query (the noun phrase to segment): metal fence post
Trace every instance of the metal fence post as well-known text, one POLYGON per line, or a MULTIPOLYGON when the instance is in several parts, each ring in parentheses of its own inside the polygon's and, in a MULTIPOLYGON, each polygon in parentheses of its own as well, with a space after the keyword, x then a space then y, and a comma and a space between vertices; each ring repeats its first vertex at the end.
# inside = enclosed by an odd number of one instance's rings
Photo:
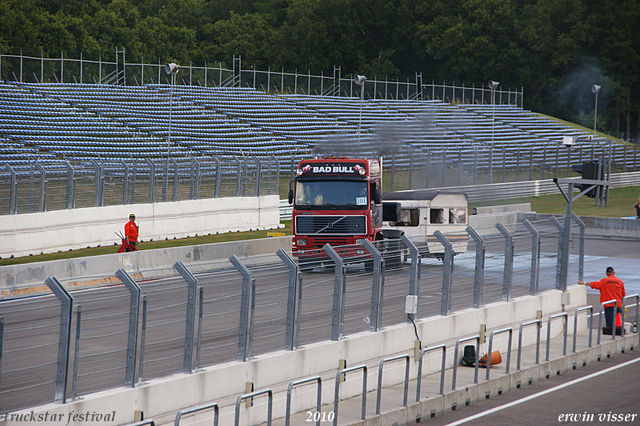
POLYGON ((488 179, 487 184, 492 184, 493 164, 493 159, 494 149, 492 144, 489 149, 489 158, 488 175, 488 179))
POLYGON ((242 161, 241 163, 241 161, 236 155, 235 160, 237 164, 236 179, 236 197, 240 197, 241 195, 241 191, 243 179, 242 161))
POLYGON ((140 304, 140 295, 141 291, 139 286, 135 282, 122 268, 115 272, 117 276, 131 293, 130 301, 128 341, 126 364, 125 383, 125 387, 134 387, 135 383, 135 367, 137 347, 140 304))
POLYGON ((405 361, 405 372, 404 385, 403 402, 402 406, 406 407, 408 400, 409 373, 410 365, 410 356, 407 354, 405 354, 383 359, 379 362, 378 377, 377 397, 376 404, 376 415, 380 414, 381 405, 382 387, 382 383, 383 367, 386 362, 389 362, 404 359, 405 361))
POLYGON ((502 297, 505 302, 511 300, 512 275, 513 273, 514 247, 513 237, 509 231, 505 228, 503 224, 499 222, 495 225, 505 238, 505 257, 503 281, 503 288, 502 297))
POLYGON ((585 243, 586 226, 584 223, 575 213, 572 213, 572 218, 578 225, 580 229, 579 242, 579 259, 578 276, 578 280, 584 280, 584 265, 585 243))
POLYGON ((76 310, 76 329, 75 344, 74 357, 72 379, 72 384, 71 399, 72 401, 76 399, 77 378, 79 358, 80 345, 81 325, 81 305, 77 305, 76 310))
POLYGON ((72 209, 74 206, 74 201, 73 203, 74 197, 74 170, 70 163, 66 160, 64 160, 67 170, 66 180, 65 203, 65 209, 72 209))
POLYGON ((256 163, 256 177, 255 190, 255 194, 254 192, 255 197, 259 197, 261 193, 261 189, 262 169, 262 162, 256 157, 252 157, 256 163))
POLYGON ((339 388, 342 376, 348 372, 362 370, 362 383, 363 381, 362 390, 361 419, 366 419, 366 405, 367 383, 367 366, 363 364, 352 367, 344 369, 338 371, 336 375, 334 391, 334 414, 333 425, 337 426, 338 422, 338 408, 340 399, 339 394, 339 388))
POLYGON ((133 168, 132 172, 131 183, 129 193, 129 204, 134 204, 135 202, 136 187, 137 165, 137 158, 133 158, 133 168))
POLYGON ((440 387, 439 394, 443 395, 444 391, 444 384, 446 365, 446 346, 443 344, 435 346, 425 348, 420 351, 419 356, 418 366, 417 373, 416 396, 416 402, 419 402, 420 398, 421 389, 422 375, 423 357, 425 353, 433 350, 442 349, 441 360, 440 383, 440 387))
POLYGON ((474 279, 474 289, 473 308, 479 308, 483 303, 483 290, 484 270, 485 256, 486 250, 483 238, 471 227, 467 227, 466 230, 469 235, 473 238, 476 244, 475 268, 474 279))
POLYGON ((103 165, 97 163, 97 161, 92 159, 91 162, 94 166, 95 174, 95 207, 99 207, 103 206, 104 194, 104 170, 103 165))
POLYGON ((562 281, 560 271, 562 269, 561 265, 562 261, 562 247, 564 235, 564 225, 560 223, 560 222, 555 216, 551 216, 550 220, 555 227, 559 230, 557 256, 556 277, 555 289, 562 289, 562 281))
POLYGON ((531 268, 530 291, 530 295, 534 295, 538 293, 539 276, 540 256, 540 249, 541 245, 539 232, 535 228, 528 219, 524 219, 523 223, 527 229, 531 232, 533 237, 532 240, 531 268))
POLYGON ((251 295, 252 285, 251 287, 252 277, 251 273, 235 254, 229 258, 230 261, 243 277, 242 282, 242 293, 238 340, 238 355, 237 359, 241 361, 247 361, 251 356, 249 352, 250 342, 251 337, 249 325, 250 321, 250 311, 251 295))
POLYGON ((9 210, 9 214, 14 215, 12 214, 17 214, 17 176, 15 170, 6 162, 5 166, 9 171, 11 175, 10 188, 9 210))
POLYGON ((486 370, 486 375, 485 379, 489 381, 491 366, 491 359, 493 340, 494 335, 504 332, 509 332, 507 353, 506 365, 506 369, 505 373, 508 375, 509 374, 510 364, 511 351, 512 341, 512 333, 513 331, 511 327, 508 327, 500 330, 492 331, 490 335, 487 355, 486 370))
MULTIPOLYGON (((322 380, 320 376, 313 376, 308 378, 295 381, 289 383, 287 391, 286 401, 285 422, 285 426, 290 426, 291 400, 291 396, 293 387, 298 385, 305 384, 311 382, 317 382, 316 401, 316 411, 319 415, 321 411, 322 380)), ((316 426, 320 426, 322 419, 318 418, 316 421, 316 426)))
POLYGON ((0 376, 1 378, 2 366, 3 344, 4 338, 4 317, 0 317, 0 376))
MULTIPOLYGON (((178 201, 179 197, 178 195, 179 189, 179 166, 176 160, 172 157, 171 160, 174 166, 173 188, 172 201, 174 202, 178 201)), ((167 173, 168 171, 168 165, 167 167, 167 173)))
POLYGON ((201 167, 199 161, 195 158, 191 158, 193 170, 192 181, 190 187, 190 200, 196 200, 200 198, 200 189, 201 173, 200 171, 201 167))
POLYGON ((451 390, 456 390, 457 368, 459 363, 458 358, 459 348, 459 344, 466 341, 472 340, 476 341, 475 351, 474 370, 474 384, 478 384, 478 371, 480 343, 480 335, 476 335, 460 339, 456 341, 454 349, 453 367, 452 376, 452 386, 451 390))
POLYGON ((539 363, 539 356, 540 336, 540 332, 542 325, 542 319, 537 319, 531 321, 520 324, 519 331, 518 343, 517 360, 517 370, 520 371, 521 361, 521 352, 522 346, 523 328, 526 326, 535 324, 537 325, 536 329, 537 333, 536 348, 536 353, 535 364, 538 365, 539 363))
POLYGON ((298 328, 299 324, 296 323, 296 310, 301 309, 297 304, 299 277, 299 268, 297 264, 283 249, 279 249, 276 253, 278 256, 289 269, 289 285, 287 303, 287 315, 285 341, 285 348, 292 351, 296 346, 296 341, 295 337, 298 332, 298 328))
POLYGON ((146 158, 146 162, 148 163, 150 169, 149 172, 149 190, 148 203, 151 203, 150 204, 154 202, 155 182, 155 177, 156 171, 155 164, 148 158, 146 158))
POLYGON ((443 272, 442 292, 441 303, 441 315, 446 316, 451 310, 451 293, 450 295, 452 284, 452 245, 440 231, 436 230, 433 234, 444 247, 443 272))
POLYGON ((169 158, 168 155, 165 159, 164 163, 164 167, 162 169, 163 174, 162 179, 162 183, 161 200, 162 202, 166 202, 167 198, 168 182, 169 168, 169 158))
MULTIPOLYGON (((419 295, 420 288, 419 277, 419 273, 418 273, 420 265, 419 264, 420 259, 419 254, 419 250, 415 245, 406 235, 402 235, 400 239, 410 251, 411 255, 410 283, 409 292, 410 295, 419 295)), ((415 320, 417 316, 417 312, 415 315, 409 313, 410 319, 415 320)))
POLYGON ((217 157, 213 157, 213 158, 216 163, 216 176, 214 194, 214 198, 219 198, 220 196, 221 185, 222 167, 221 162, 217 157))
POLYGON ((55 403, 66 403, 66 397, 68 370, 69 355, 70 349, 71 327, 73 303, 73 298, 54 276, 46 279, 45 283, 61 303, 59 337, 56 378, 55 383, 55 403))
MULTIPOLYGON (((553 319, 558 318, 564 318, 563 325, 564 323, 563 332, 564 336, 563 345, 563 356, 566 356, 567 342, 568 320, 568 315, 567 311, 562 313, 550 316, 547 321, 547 331, 546 352, 546 356, 545 361, 549 361, 550 353, 550 345, 551 327, 551 323, 553 319)), ((615 331, 613 334, 615 335, 615 331)))
POLYGON ((324 250, 333 261, 335 265, 333 302, 332 313, 332 317, 331 340, 339 340, 342 335, 343 315, 344 315, 343 304, 343 293, 342 289, 343 285, 343 281, 344 263, 342 259, 333 248, 328 243, 323 246, 324 250))
POLYGON ((143 375, 144 359, 146 339, 147 317, 147 296, 142 294, 142 318, 140 344, 139 368, 138 375, 138 384, 142 383, 143 379, 143 375))
POLYGON ((33 199, 34 187, 35 175, 34 177, 35 172, 34 169, 35 163, 30 163, 29 172, 29 190, 28 201, 28 212, 31 213, 33 212, 33 199))
POLYGON ((35 165, 40 172, 40 190, 38 208, 38 212, 42 212, 46 211, 46 198, 45 194, 46 194, 45 190, 46 180, 46 171, 39 162, 36 161, 35 165))
POLYGON ((180 260, 173 265, 173 266, 180 274, 188 284, 186 318, 185 343, 184 349, 183 372, 190 373, 192 372, 193 364, 193 345, 195 334, 196 306, 197 297, 196 297, 198 281, 180 260))
POLYGON ((381 296, 380 292, 381 288, 380 282, 381 274, 382 255, 370 241, 365 239, 363 244, 365 248, 373 257, 372 291, 371 298, 371 306, 369 320, 370 318, 370 331, 378 331, 381 324, 378 323, 379 316, 381 296))
POLYGON ((425 170, 425 188, 429 188, 429 175, 431 159, 431 152, 430 149, 427 153, 427 160, 425 170))
POLYGON ((128 199, 128 194, 129 172, 129 168, 127 164, 124 160, 121 159, 120 161, 122 164, 124 169, 123 184, 123 199, 122 204, 126 206, 128 199))
POLYGON ((280 163, 276 156, 272 154, 272 157, 275 163, 275 190, 274 194, 279 194, 279 185, 280 167, 280 163))

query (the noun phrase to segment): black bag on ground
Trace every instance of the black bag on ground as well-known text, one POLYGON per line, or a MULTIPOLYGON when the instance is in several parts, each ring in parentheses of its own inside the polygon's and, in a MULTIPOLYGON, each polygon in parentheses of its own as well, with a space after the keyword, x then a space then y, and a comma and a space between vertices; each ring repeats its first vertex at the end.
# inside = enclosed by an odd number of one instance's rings
POLYGON ((476 356, 475 351, 475 346, 472 345, 468 345, 464 347, 464 349, 462 361, 463 366, 474 367, 475 363, 476 356))

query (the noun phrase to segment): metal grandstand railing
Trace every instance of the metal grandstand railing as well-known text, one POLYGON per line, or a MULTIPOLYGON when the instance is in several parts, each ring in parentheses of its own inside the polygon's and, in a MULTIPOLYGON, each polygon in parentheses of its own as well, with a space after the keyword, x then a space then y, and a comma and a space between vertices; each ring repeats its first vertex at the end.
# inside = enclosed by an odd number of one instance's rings
MULTIPOLYGON (((31 53, 10 53, 0 52, 0 81, 12 81, 22 83, 92 83, 130 86, 169 83, 164 70, 164 61, 159 58, 157 63, 147 63, 142 60, 126 62, 125 48, 116 48, 115 57, 101 54, 96 58, 62 52, 57 56, 40 51, 39 55, 31 53)), ((318 72, 279 69, 269 66, 262 69, 253 64, 243 70, 241 56, 234 56, 231 69, 216 61, 196 65, 191 62, 180 64, 181 74, 177 84, 207 87, 240 87, 258 89, 267 93, 316 95, 340 97, 359 97, 359 87, 355 87, 352 74, 342 75, 341 66, 334 66, 332 73, 318 72)), ((491 90, 482 85, 424 81, 421 72, 411 77, 394 77, 370 76, 365 86, 363 99, 408 100, 438 100, 446 102, 479 103, 490 104, 489 94, 491 90)), ((523 88, 499 88, 495 93, 495 104, 504 104, 522 107, 523 88)))

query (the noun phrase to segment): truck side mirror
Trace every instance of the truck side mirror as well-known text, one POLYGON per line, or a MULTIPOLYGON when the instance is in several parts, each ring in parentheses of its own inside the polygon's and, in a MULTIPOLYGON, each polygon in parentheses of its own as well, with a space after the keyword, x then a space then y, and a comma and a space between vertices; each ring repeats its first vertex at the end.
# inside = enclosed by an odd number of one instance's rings
POLYGON ((380 188, 379 188, 376 186, 373 191, 373 200, 374 204, 380 204, 382 203, 381 194, 380 188))
POLYGON ((290 205, 293 204, 293 182, 290 182, 289 184, 288 201, 288 202, 290 205))

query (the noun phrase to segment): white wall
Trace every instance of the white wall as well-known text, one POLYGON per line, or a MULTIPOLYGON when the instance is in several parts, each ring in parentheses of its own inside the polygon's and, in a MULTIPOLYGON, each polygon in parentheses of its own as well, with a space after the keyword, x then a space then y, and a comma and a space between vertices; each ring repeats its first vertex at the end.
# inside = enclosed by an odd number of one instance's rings
POLYGON ((38 213, 0 216, 0 257, 21 256, 108 245, 121 242, 114 232, 124 232, 124 227, 130 213, 134 213, 140 229, 140 239, 144 241, 228 232, 279 228, 279 195, 256 197, 222 198, 148 204, 122 205, 64 210, 38 213))

